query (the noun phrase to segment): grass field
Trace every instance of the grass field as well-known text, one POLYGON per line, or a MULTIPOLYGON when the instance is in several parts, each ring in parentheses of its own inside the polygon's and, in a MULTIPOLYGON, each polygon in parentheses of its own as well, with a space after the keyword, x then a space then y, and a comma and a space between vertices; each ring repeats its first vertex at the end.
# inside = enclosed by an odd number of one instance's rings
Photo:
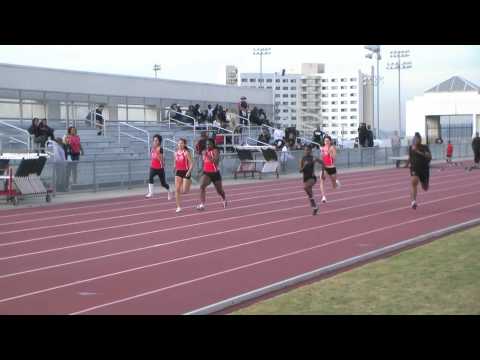
POLYGON ((480 226, 436 240, 433 242, 363 266, 291 291, 234 312, 238 315, 285 314, 311 315, 382 314, 480 314, 480 226))

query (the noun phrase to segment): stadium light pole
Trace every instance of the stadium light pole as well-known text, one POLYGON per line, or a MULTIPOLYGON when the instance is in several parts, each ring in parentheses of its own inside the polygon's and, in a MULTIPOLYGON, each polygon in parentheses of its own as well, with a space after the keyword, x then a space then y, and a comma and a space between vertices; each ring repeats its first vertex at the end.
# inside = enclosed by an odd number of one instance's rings
MULTIPOLYGON (((377 89, 377 127, 376 125, 377 131, 377 140, 380 136, 380 121, 379 104, 380 106, 379 97, 379 92, 380 94, 379 87, 380 82, 379 69, 379 62, 381 59, 381 46, 379 45, 366 45, 368 46, 363 47, 371 52, 367 54, 366 55, 367 58, 372 59, 374 54, 376 55, 377 65, 377 71, 376 82, 374 82, 374 86, 376 83, 377 89)), ((373 113, 373 108, 372 111, 373 113)))
POLYGON ((387 64, 387 70, 398 70, 398 95, 399 117, 398 121, 399 131, 399 137, 402 134, 401 129, 401 69, 408 69, 412 67, 412 62, 402 62, 400 58, 410 57, 410 50, 399 51, 395 50, 390 52, 390 58, 396 58, 397 62, 387 64))
POLYGON ((261 85, 260 87, 264 88, 263 80, 262 63, 262 59, 264 55, 270 55, 271 53, 271 48, 254 48, 253 51, 253 55, 259 55, 260 57, 260 73, 261 85))
POLYGON ((161 65, 157 64, 155 64, 153 68, 153 69, 155 73, 155 78, 157 78, 157 71, 160 71, 161 69, 161 65))

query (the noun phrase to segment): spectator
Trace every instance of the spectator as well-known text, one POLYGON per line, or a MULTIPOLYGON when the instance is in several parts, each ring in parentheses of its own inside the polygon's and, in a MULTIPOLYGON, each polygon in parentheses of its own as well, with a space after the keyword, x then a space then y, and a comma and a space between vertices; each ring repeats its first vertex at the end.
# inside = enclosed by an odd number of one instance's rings
POLYGON ((371 129, 370 125, 368 125, 367 128, 367 143, 368 147, 374 147, 374 135, 372 130, 371 129))
POLYGON ((45 118, 40 121, 38 129, 39 138, 38 143, 39 143, 41 148, 44 148, 46 143, 48 139, 55 140, 54 135, 54 130, 48 126, 47 121, 45 118))
POLYGON ((270 124, 269 120, 268 120, 265 112, 264 109, 260 108, 258 111, 258 114, 259 120, 262 125, 266 125, 270 126, 270 124))
POLYGON ((50 147, 53 154, 54 169, 55 187, 55 191, 66 191, 68 182, 67 174, 66 170, 67 158, 65 146, 61 138, 58 138, 47 141, 47 146, 50 147))
POLYGON ((261 124, 257 107, 253 107, 253 108, 250 114, 250 122, 256 125, 260 126, 261 124))
POLYGON ((453 150, 454 150, 450 140, 449 139, 446 151, 446 161, 448 166, 452 166, 452 162, 453 150))
POLYGON ((67 178, 69 178, 71 173, 73 173, 73 184, 77 184, 77 162, 79 161, 80 155, 84 156, 84 151, 81 143, 80 138, 77 134, 77 129, 74 127, 69 127, 64 142, 66 146, 67 154, 67 160, 69 155, 72 162, 68 167, 68 173, 67 178))
POLYGON ((399 136, 398 135, 398 131, 394 131, 394 135, 391 138, 391 142, 392 152, 393 156, 398 157, 400 153, 401 140, 399 136))
POLYGON ((476 132, 476 136, 475 137, 472 141, 472 148, 474 155, 474 161, 475 165, 474 166, 478 168, 480 167, 480 141, 479 132, 476 132))
POLYGON ((221 127, 224 128, 226 128, 227 125, 228 127, 228 123, 226 118, 226 114, 222 106, 219 106, 217 116, 218 122, 219 122, 221 127))
POLYGON ((281 149, 281 168, 283 172, 286 172, 287 168, 287 164, 288 160, 291 156, 289 153, 289 151, 287 146, 284 142, 284 144, 281 149))
POLYGON ((198 120, 200 116, 200 105, 198 104, 196 104, 193 109, 194 117, 198 120))
POLYGON ((213 123, 214 117, 214 109, 213 109, 211 104, 209 104, 207 108, 207 120, 209 123, 213 123))
MULTIPOLYGON (((267 128, 263 127, 261 132, 258 138, 258 142, 259 141, 266 144, 270 144, 271 136, 267 128)), ((260 145, 262 145, 261 143, 260 145)))
MULTIPOLYGON (((312 141, 318 144, 320 144, 320 146, 323 146, 323 139, 325 135, 325 133, 320 129, 320 125, 318 125, 316 129, 315 131, 314 129, 312 141)), ((319 145, 312 144, 315 145, 312 147, 316 148, 319 148, 319 145)))
MULTIPOLYGON (((104 118, 102 112, 103 114, 104 105, 100 105, 97 109, 96 107, 94 114, 95 118, 95 126, 98 130, 98 131, 97 135, 101 135, 103 134, 104 124, 104 118)), ((91 120, 92 119, 92 115, 90 112, 87 116, 87 120, 91 120)))
POLYGON ((33 118, 32 120, 32 124, 28 129, 29 134, 32 135, 34 144, 39 144, 39 147, 42 142, 43 142, 44 144, 47 139, 45 139, 42 137, 40 137, 39 124, 40 120, 37 118, 33 118))
MULTIPOLYGON (((240 103, 238 105, 238 113, 241 117, 249 119, 248 118, 248 114, 249 106, 246 100, 248 99, 244 96, 242 96, 241 99, 240 103)), ((248 122, 244 119, 240 118, 240 123, 243 125, 247 125, 246 122, 248 122)))
POLYGON ((277 125, 277 128, 275 129, 273 135, 274 141, 276 144, 278 140, 282 140, 284 138, 285 134, 285 132, 280 129, 280 125, 277 125))
POLYGON ((362 147, 366 147, 368 144, 367 139, 368 131, 365 123, 361 123, 358 129, 359 146, 362 147))

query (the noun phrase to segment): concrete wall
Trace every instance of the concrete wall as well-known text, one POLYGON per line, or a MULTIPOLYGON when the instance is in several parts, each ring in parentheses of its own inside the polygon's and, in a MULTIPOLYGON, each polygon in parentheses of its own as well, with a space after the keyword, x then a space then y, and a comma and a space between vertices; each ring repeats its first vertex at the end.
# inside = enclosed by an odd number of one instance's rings
POLYGON ((446 93, 427 93, 422 96, 416 96, 413 100, 408 100, 406 106, 406 137, 412 137, 418 131, 424 138, 426 134, 425 117, 428 115, 472 115, 473 131, 473 135, 478 130, 478 121, 474 121, 480 113, 480 94, 473 92, 450 92, 446 93))

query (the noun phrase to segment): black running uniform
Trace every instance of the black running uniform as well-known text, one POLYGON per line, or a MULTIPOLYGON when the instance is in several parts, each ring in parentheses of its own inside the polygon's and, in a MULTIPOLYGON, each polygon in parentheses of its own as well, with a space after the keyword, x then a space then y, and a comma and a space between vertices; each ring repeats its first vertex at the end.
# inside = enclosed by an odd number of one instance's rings
POLYGON ((303 181, 305 182, 309 180, 310 179, 314 179, 315 184, 317 180, 317 179, 315 175, 314 174, 314 168, 315 160, 313 156, 311 155, 307 155, 302 158, 303 164, 304 164, 303 169, 303 181))
MULTIPOLYGON (((421 183, 428 185, 429 183, 429 176, 430 170, 429 168, 430 160, 412 150, 411 146, 409 150, 410 166, 410 172, 411 176, 418 176, 421 183)), ((417 150, 423 153, 430 152, 428 145, 417 145, 417 150)))

